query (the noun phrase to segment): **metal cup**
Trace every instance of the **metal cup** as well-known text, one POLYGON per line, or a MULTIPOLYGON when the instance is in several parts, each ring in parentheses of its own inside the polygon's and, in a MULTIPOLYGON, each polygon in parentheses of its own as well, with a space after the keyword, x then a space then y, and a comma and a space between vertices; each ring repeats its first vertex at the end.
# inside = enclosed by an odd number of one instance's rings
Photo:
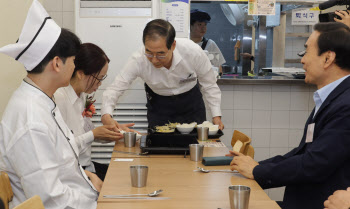
POLYGON ((229 189, 230 208, 233 209, 248 209, 249 204, 250 192, 250 187, 246 186, 238 185, 234 185, 236 186, 229 186, 228 191, 229 189))
POLYGON ((142 165, 136 165, 134 166, 130 166, 131 183, 132 187, 145 187, 147 182, 148 168, 148 166, 142 165))
POLYGON ((198 140, 203 141, 208 140, 209 128, 210 127, 197 127, 198 139, 198 140))
POLYGON ((203 155, 204 145, 200 144, 191 144, 189 145, 190 151, 190 159, 193 161, 201 161, 203 157, 203 155))
POLYGON ((137 133, 133 132, 126 132, 122 135, 124 135, 124 146, 127 147, 134 147, 136 142, 136 137, 137 133))

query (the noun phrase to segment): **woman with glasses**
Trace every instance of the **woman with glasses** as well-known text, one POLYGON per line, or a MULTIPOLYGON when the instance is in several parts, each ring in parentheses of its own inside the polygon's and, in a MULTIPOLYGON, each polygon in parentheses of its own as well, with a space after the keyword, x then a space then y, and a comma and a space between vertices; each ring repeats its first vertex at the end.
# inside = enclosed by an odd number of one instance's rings
POLYGON ((103 181, 109 165, 106 165, 91 161, 91 145, 95 138, 96 139, 114 141, 121 139, 123 135, 114 131, 112 125, 107 125, 94 128, 94 127, 89 117, 83 117, 83 113, 86 109, 87 95, 96 92, 103 80, 107 77, 108 65, 110 60, 101 48, 91 43, 83 43, 74 61, 75 67, 69 86, 58 89, 54 95, 55 101, 61 112, 63 119, 72 131, 74 135, 80 151, 79 156, 79 161, 84 169, 97 174, 97 176, 103 181))
POLYGON ((213 123, 219 125, 220 130, 224 128, 221 118, 221 93, 216 81, 215 75, 211 67, 211 63, 203 50, 196 44, 192 41, 187 39, 179 39, 175 40, 175 28, 168 22, 161 19, 157 19, 148 23, 143 32, 143 40, 144 46, 139 50, 133 54, 121 72, 103 94, 103 100, 101 112, 103 124, 115 124, 112 117, 114 108, 117 103, 118 99, 134 80, 139 76, 145 83, 145 87, 147 99, 147 112, 148 126, 151 128, 158 125, 164 125, 170 122, 187 123, 195 122, 200 123, 206 120, 206 114, 203 96, 207 100, 208 108, 211 113, 213 123))

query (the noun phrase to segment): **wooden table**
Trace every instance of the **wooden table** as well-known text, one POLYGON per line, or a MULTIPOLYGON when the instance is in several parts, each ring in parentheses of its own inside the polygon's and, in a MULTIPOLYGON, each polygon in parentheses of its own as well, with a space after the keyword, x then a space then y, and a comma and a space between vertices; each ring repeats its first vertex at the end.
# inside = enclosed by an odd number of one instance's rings
MULTIPOLYGON (((250 180, 239 174, 227 173, 208 173, 194 172, 198 166, 208 169, 229 169, 229 166, 203 166, 201 162, 195 162, 190 160, 189 156, 185 159, 183 155, 178 156, 174 155, 152 155, 149 157, 133 155, 127 155, 119 153, 113 153, 113 157, 110 164, 98 201, 97 209, 110 209, 115 208, 136 209, 140 208, 147 209, 171 209, 186 208, 215 209, 219 208, 226 209, 230 209, 228 193, 228 186, 233 185, 245 185, 250 187, 251 191, 249 209, 281 209, 278 205, 268 197, 268 196, 254 180, 250 180), (147 186, 142 188, 137 188, 131 187, 130 170, 130 165, 147 165, 149 169, 147 182, 147 186), (119 199, 109 199, 103 198, 103 195, 108 195, 146 193, 152 192, 159 189, 163 189, 163 192, 157 197, 169 197, 172 199, 166 200, 141 200, 119 199), (133 158, 132 162, 119 162, 113 161, 117 158, 133 158)), ((229 151, 227 148, 206 147, 204 151, 204 156, 222 156, 229 151)), ((137 152, 139 148, 127 148, 123 149, 124 144, 120 143, 115 146, 115 149, 125 151, 137 152)))

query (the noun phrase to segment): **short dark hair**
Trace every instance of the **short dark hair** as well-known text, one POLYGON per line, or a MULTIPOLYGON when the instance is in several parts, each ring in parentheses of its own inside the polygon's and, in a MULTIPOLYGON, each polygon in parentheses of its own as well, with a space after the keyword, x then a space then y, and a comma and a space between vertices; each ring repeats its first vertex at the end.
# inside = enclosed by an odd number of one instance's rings
POLYGON ((158 39, 158 35, 159 36, 166 38, 166 45, 169 50, 175 39, 176 33, 174 27, 169 22, 162 19, 156 19, 154 20, 149 22, 146 26, 143 32, 143 43, 145 44, 146 37, 151 39, 154 40, 158 39))
POLYGON ((190 12, 190 25, 193 26, 195 22, 202 22, 209 23, 211 19, 210 15, 206 12, 202 10, 198 9, 192 9, 190 12))
POLYGON ((47 65, 53 58, 57 56, 61 58, 65 64, 66 58, 76 55, 80 47, 81 43, 80 39, 73 33, 67 29, 61 28, 61 33, 58 39, 52 48, 42 61, 31 71, 27 72, 30 74, 38 74, 42 73, 47 65))
MULTIPOLYGON (((74 77, 77 71, 80 70, 86 75, 94 75, 98 76, 102 69, 106 64, 110 62, 110 60, 103 50, 98 46, 94 44, 90 43, 84 43, 83 45, 82 43, 78 52, 75 57, 74 64, 75 64, 75 68, 72 77, 74 77)), ((97 79, 93 79, 91 83, 89 88, 93 86, 97 79)))
POLYGON ((350 70, 350 61, 349 57, 350 51, 350 28, 346 25, 342 23, 336 22, 329 22, 325 23, 319 23, 314 26, 314 30, 319 32, 320 34, 317 41, 318 47, 318 56, 325 52, 330 51, 335 52, 336 56, 335 60, 335 64, 341 68, 350 70))

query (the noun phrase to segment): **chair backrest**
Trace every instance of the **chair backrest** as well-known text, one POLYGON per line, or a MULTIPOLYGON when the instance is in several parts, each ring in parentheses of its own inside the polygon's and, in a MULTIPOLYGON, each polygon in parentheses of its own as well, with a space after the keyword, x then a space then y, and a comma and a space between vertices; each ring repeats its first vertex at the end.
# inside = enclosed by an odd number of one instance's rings
POLYGON ((248 144, 249 146, 251 142, 251 138, 249 137, 243 133, 239 131, 235 130, 234 131, 231 142, 232 147, 234 147, 237 141, 241 141, 242 143, 242 147, 240 149, 240 153, 241 153, 245 154, 244 153, 248 144))
POLYGON ((254 160, 254 156, 255 152, 253 147, 251 146, 253 145, 248 144, 250 145, 247 145, 245 150, 243 154, 244 154, 253 158, 254 160))
POLYGON ((3 201, 5 206, 5 209, 8 209, 9 207, 9 202, 12 201, 13 197, 13 193, 11 185, 10 180, 7 173, 3 171, 1 171, 0 174, 0 197, 3 201))
POLYGON ((30 198, 13 208, 14 209, 45 209, 41 199, 38 195, 36 195, 30 198))

